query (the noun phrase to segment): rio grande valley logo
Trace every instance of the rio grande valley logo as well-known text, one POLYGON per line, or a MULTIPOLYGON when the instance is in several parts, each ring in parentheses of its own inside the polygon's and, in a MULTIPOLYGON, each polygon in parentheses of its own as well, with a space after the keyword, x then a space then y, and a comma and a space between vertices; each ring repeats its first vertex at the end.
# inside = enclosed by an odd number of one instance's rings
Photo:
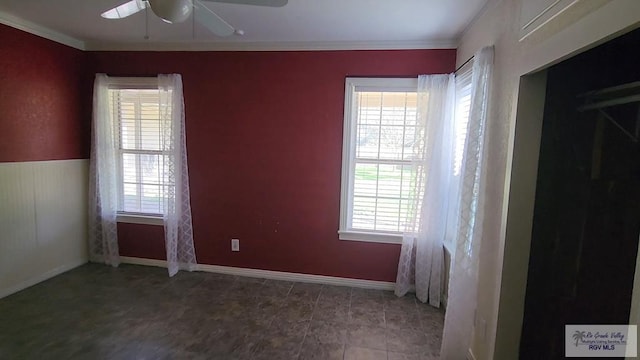
POLYGON ((565 325, 565 348, 567 357, 605 357, 636 356, 637 350, 637 330, 636 325, 565 325))

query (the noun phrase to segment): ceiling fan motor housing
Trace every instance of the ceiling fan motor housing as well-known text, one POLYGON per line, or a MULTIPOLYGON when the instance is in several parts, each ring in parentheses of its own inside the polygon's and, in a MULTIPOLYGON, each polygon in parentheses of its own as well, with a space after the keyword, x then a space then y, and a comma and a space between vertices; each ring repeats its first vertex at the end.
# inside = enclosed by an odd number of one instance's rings
POLYGON ((158 17, 169 23, 179 23, 184 21, 190 16, 193 9, 192 0, 149 0, 149 3, 152 10, 158 17))

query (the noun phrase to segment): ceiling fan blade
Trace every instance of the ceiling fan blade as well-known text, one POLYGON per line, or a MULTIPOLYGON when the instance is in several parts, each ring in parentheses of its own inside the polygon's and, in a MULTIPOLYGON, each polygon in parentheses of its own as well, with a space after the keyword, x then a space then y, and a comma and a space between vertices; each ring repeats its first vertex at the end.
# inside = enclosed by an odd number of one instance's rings
POLYGON ((132 0, 128 2, 106 11, 101 14, 102 17, 108 19, 120 19, 125 18, 145 9, 148 5, 147 1, 141 0, 132 0))
POLYGON ((198 5, 195 9, 194 14, 195 20, 201 24, 214 34, 218 36, 229 36, 235 33, 235 28, 229 24, 208 8, 203 4, 197 1, 198 5))
POLYGON ((254 5, 258 6, 279 7, 286 6, 289 0, 205 0, 203 1, 237 4, 254 5))

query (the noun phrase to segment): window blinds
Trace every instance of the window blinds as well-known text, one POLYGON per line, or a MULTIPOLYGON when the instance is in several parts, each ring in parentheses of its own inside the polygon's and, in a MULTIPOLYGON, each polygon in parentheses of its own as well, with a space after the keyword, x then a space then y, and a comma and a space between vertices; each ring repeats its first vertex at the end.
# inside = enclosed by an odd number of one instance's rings
POLYGON ((160 120, 159 91, 155 89, 109 89, 113 122, 117 128, 115 132, 117 145, 118 176, 121 184, 119 194, 119 210, 123 212, 150 214, 162 214, 166 187, 163 185, 167 170, 165 160, 167 155, 163 131, 160 120))
POLYGON ((465 143, 467 135, 467 127, 469 118, 471 101, 472 61, 460 69, 455 78, 456 94, 455 117, 455 139, 454 172, 454 176, 460 175, 462 165, 465 143))
POLYGON ((400 232, 404 230, 410 198, 412 172, 410 162, 413 155, 413 147, 415 139, 417 112, 417 92, 360 91, 356 90, 355 96, 356 106, 356 121, 355 152, 351 228, 358 230, 400 232))

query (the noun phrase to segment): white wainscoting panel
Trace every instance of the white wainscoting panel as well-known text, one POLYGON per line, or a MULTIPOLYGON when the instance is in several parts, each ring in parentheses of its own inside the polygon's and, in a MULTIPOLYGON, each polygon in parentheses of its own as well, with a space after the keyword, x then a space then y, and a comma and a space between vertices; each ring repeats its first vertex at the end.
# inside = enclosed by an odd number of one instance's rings
POLYGON ((88 159, 51 161, 0 163, 0 298, 25 288, 87 262, 87 203, 88 181, 88 159))

